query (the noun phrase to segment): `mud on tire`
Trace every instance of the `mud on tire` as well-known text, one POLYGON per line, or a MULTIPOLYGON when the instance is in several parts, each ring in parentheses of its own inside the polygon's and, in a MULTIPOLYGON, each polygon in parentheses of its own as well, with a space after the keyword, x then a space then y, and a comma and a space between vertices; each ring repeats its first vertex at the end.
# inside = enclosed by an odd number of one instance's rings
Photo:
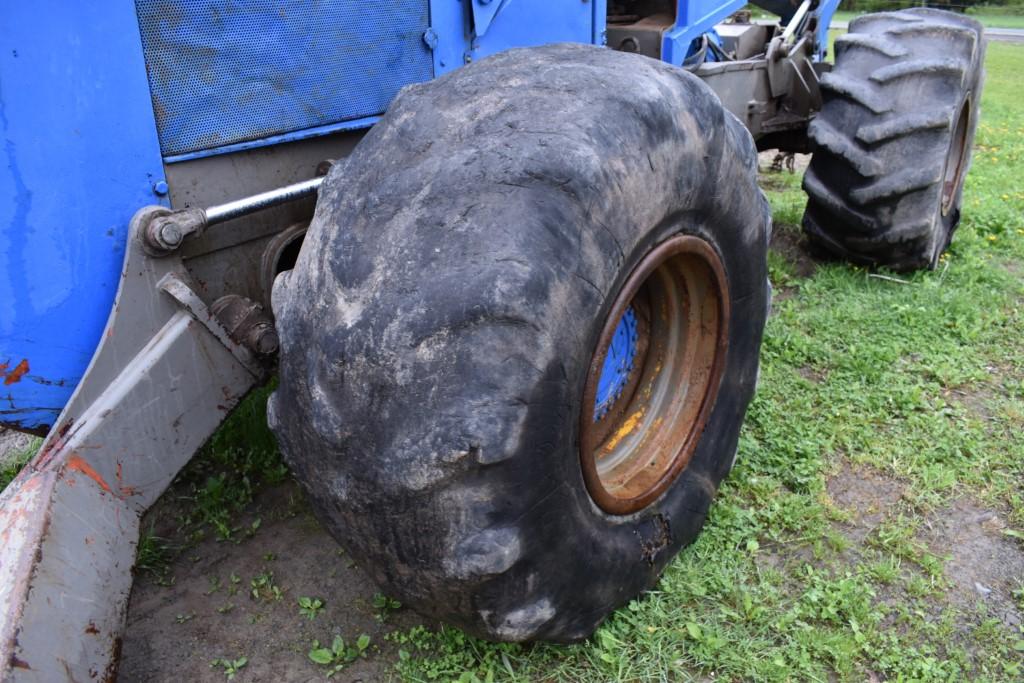
POLYGON ((851 22, 848 33, 837 38, 835 68, 822 77, 823 108, 809 127, 813 156, 803 182, 809 200, 802 222, 810 242, 850 261, 902 270, 935 267, 959 222, 961 197, 977 121, 983 77, 984 44, 981 25, 971 18, 944 11, 919 8, 864 15, 851 22))
POLYGON ((701 528, 719 482, 731 465, 741 423, 754 388, 768 301, 765 260, 770 218, 767 204, 756 184, 756 155, 750 135, 702 82, 678 69, 634 55, 574 44, 505 52, 400 93, 385 116, 324 182, 315 216, 294 270, 278 278, 273 297, 282 344, 279 387, 270 402, 269 419, 289 463, 328 529, 385 590, 419 611, 490 639, 576 641, 588 636, 609 612, 653 585, 667 563, 701 528), (595 409, 581 401, 598 340, 614 301, 638 262, 680 234, 694 238, 721 262, 730 313, 713 400, 685 468, 657 498, 629 514, 611 513, 594 503, 581 470, 580 425, 595 409))

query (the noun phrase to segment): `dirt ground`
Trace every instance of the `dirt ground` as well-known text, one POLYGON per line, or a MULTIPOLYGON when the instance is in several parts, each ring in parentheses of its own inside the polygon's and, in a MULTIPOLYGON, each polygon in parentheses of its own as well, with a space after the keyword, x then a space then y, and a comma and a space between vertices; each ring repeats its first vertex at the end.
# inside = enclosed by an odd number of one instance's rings
MULTIPOLYGON (((922 519, 917 538, 927 550, 944 560, 944 574, 949 580, 952 590, 945 596, 949 603, 968 612, 980 607, 989 615, 997 618, 1011 629, 1023 623, 1024 615, 1016 605, 1012 592, 1024 574, 1024 551, 1019 543, 1001 533, 1006 525, 1000 512, 986 509, 966 496, 954 500, 922 519)), ((899 504, 905 493, 905 485, 866 467, 854 467, 844 463, 828 482, 827 489, 833 503, 850 517, 847 521, 839 524, 839 531, 851 541, 853 552, 867 543, 885 521, 898 514, 899 504)))
MULTIPOLYGON (((177 554, 163 579, 146 572, 137 577, 130 604, 119 675, 119 681, 224 681, 223 670, 209 666, 214 659, 248 658, 236 681, 323 681, 326 670, 309 661, 308 652, 314 638, 326 643, 337 633, 351 643, 363 632, 372 638, 367 656, 346 667, 333 679, 347 683, 393 680, 398 647, 384 638, 387 633, 425 622, 406 608, 388 612, 383 619, 373 603, 377 590, 365 573, 350 561, 309 511, 299 487, 288 483, 262 491, 240 519, 243 528, 260 518, 259 530, 235 543, 207 538, 177 554), (283 597, 251 597, 251 580, 269 570, 283 597), (297 599, 303 595, 323 600, 323 612, 311 621, 299 613, 297 599)), ((1013 629, 1024 621, 1011 593, 1024 573, 1024 549, 1000 531, 1005 527, 1000 512, 985 509, 968 498, 959 498, 923 520, 919 537, 931 552, 944 559, 945 573, 952 585, 948 602, 975 613, 979 607, 1013 629)), ((871 469, 843 464, 831 476, 826 487, 832 504, 846 516, 836 529, 850 541, 848 552, 856 554, 887 519, 897 513, 905 486, 871 469)), ((174 536, 174 516, 166 512, 177 503, 173 488, 145 522, 173 544, 187 541, 174 536)), ((767 561, 781 567, 810 559, 781 549, 767 561)))
MULTIPOLYGON (((247 529, 258 518, 261 525, 250 537, 243 532, 238 543, 209 537, 177 553, 163 578, 147 572, 137 576, 132 594, 118 680, 123 682, 150 681, 225 681, 223 668, 211 668, 212 660, 248 658, 235 680, 289 682, 324 680, 326 671, 307 657, 314 639, 327 644, 338 634, 351 644, 363 633, 372 639, 365 658, 355 661, 331 679, 345 683, 388 681, 398 648, 383 638, 386 633, 422 622, 407 608, 388 612, 383 619, 372 603, 377 590, 363 571, 353 564, 312 516, 298 487, 291 482, 261 491, 239 521, 247 529), (280 600, 265 590, 258 599, 251 596, 253 578, 273 572, 272 584, 280 589, 280 600), (312 621, 298 612, 298 597, 320 598, 325 605, 312 621)), ((174 515, 166 512, 177 504, 174 488, 145 520, 145 529, 152 522, 156 534, 176 545, 187 541, 174 535, 174 515)))

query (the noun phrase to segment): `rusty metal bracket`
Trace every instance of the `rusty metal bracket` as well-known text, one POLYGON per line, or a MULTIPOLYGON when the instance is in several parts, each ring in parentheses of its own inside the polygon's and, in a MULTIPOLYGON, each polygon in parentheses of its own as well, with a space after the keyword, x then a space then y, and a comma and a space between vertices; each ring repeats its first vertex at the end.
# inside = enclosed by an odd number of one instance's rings
POLYGON ((145 249, 146 229, 156 217, 168 215, 164 207, 145 207, 133 217, 120 286, 103 338, 81 383, 37 455, 0 496, 0 680, 55 681, 114 680, 141 517, 236 404, 266 373, 253 351, 234 339, 223 322, 197 297, 179 257, 151 258, 145 249))

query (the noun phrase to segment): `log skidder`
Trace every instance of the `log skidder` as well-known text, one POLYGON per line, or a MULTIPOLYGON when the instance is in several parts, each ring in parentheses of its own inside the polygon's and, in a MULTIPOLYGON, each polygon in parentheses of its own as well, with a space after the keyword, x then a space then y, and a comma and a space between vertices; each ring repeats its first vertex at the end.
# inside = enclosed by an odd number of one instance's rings
POLYGON ((653 585, 665 565, 701 528, 717 486, 733 464, 739 430, 757 378, 758 353, 770 299, 765 266, 771 214, 757 183, 752 137, 703 82, 681 70, 640 56, 586 46, 564 44, 502 53, 429 82, 404 89, 384 117, 324 182, 315 217, 295 269, 279 278, 273 294, 281 338, 280 384, 270 403, 269 418, 287 459, 330 531, 383 588, 417 610, 489 639, 575 641, 587 637, 609 612, 653 585))
POLYGON ((803 183, 809 198, 802 225, 811 242, 838 256, 859 263, 903 271, 935 267, 959 223, 962 191, 978 119, 985 47, 980 23, 961 15, 929 8, 868 14, 851 21, 848 33, 836 39, 836 67, 822 78, 823 108, 808 128, 814 154, 803 183))

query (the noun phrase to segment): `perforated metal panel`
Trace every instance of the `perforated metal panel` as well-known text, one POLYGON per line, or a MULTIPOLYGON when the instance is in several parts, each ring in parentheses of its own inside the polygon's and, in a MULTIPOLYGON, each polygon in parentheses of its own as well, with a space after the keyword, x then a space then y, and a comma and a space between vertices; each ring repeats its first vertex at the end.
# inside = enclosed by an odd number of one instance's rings
POLYGON ((431 55, 422 37, 429 25, 428 0, 393 0, 386 2, 343 0, 135 0, 162 151, 167 157, 321 126, 382 113, 401 86, 432 78, 431 55))

